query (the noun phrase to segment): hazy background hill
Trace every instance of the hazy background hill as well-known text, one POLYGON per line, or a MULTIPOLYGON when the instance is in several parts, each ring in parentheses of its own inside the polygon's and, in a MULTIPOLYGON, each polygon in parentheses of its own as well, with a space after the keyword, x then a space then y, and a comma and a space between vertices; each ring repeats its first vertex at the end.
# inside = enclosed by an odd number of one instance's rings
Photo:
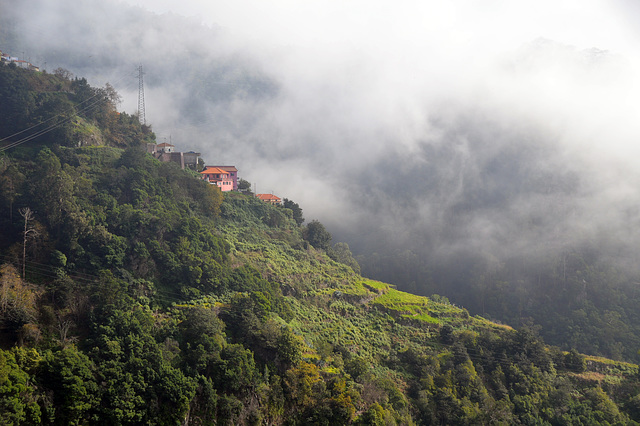
MULTIPOLYGON (((640 346, 635 300, 638 277, 639 184, 637 142, 640 131, 636 118, 638 41, 630 2, 592 2, 587 9, 574 2, 560 11, 549 2, 526 3, 522 10, 502 5, 482 10, 463 0, 444 6, 432 2, 368 8, 358 2, 337 10, 315 4, 315 11, 278 4, 267 10, 247 1, 246 26, 225 19, 225 10, 207 9, 197 16, 183 17, 178 12, 157 14, 124 2, 30 0, 17 3, 1 0, 0 48, 49 70, 63 67, 100 87, 109 81, 124 98, 120 108, 133 114, 137 107, 138 83, 135 67, 144 64, 146 115, 160 141, 170 140, 180 148, 199 150, 209 163, 235 163, 244 179, 258 183, 258 192, 273 192, 301 203, 307 218, 319 218, 339 241, 347 241, 361 262, 364 273, 421 294, 440 293, 476 312, 512 323, 541 323, 546 340, 616 357, 633 358, 640 346)), ((185 15, 195 14, 197 6, 185 2, 185 15)))

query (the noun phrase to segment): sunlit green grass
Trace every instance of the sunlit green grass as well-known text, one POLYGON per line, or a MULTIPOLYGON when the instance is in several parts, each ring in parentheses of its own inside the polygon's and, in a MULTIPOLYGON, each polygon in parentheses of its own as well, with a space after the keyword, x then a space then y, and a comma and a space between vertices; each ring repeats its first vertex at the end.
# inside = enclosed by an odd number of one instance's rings
POLYGON ((362 282, 363 285, 374 291, 381 293, 381 292, 385 292, 391 289, 393 287, 389 284, 385 283, 368 279, 364 279, 362 282))
POLYGON ((383 307, 388 310, 395 312, 402 317, 434 324, 440 323, 440 321, 429 314, 429 307, 431 304, 428 298, 407 293, 393 289, 389 289, 386 293, 376 298, 372 303, 383 307))

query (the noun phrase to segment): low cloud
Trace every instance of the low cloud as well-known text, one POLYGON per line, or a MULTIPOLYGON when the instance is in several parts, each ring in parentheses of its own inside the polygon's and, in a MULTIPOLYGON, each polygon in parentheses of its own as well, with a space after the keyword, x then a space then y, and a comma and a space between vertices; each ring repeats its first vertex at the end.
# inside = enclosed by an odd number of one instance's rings
POLYGON ((100 86, 108 81, 125 97, 122 109, 133 113, 137 107, 136 65, 144 63, 146 115, 160 139, 169 138, 180 148, 200 150, 207 162, 237 164, 242 177, 257 184, 258 190, 293 199, 302 206, 308 219, 318 218, 333 232, 335 239, 348 241, 355 251, 367 253, 409 248, 426 257, 446 256, 468 250, 500 258, 548 251, 596 240, 608 246, 636 247, 639 197, 638 155, 639 123, 635 115, 638 94, 638 29, 627 11, 637 6, 625 1, 511 2, 495 0, 480 6, 471 1, 374 3, 368 2, 259 2, 248 0, 228 4, 142 0, 85 2, 29 0, 7 9, 15 30, 10 49, 30 51, 50 68, 62 66, 100 86))

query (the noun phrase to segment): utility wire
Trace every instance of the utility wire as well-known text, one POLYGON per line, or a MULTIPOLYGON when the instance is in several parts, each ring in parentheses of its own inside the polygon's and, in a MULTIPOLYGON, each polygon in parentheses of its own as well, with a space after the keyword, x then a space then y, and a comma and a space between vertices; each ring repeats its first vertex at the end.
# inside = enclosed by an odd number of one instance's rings
MULTIPOLYGON (((0 142, 3 142, 18 135, 37 127, 47 122, 55 119, 59 117, 64 115, 69 112, 73 112, 73 107, 72 109, 56 115, 50 118, 25 129, 8 136, 0 139, 0 142)), ((80 106, 88 102, 92 99, 96 97, 101 95, 100 93, 96 93, 96 94, 84 100, 77 105, 80 106)), ((119 78, 114 85, 121 81, 126 77, 131 75, 126 74, 119 78)))
MULTIPOLYGON (((71 116, 61 121, 29 135, 17 141, 11 143, 0 148, 0 153, 9 149, 20 145, 52 131, 71 121, 75 117, 71 116)), ((86 112, 96 105, 101 101, 96 99, 96 101, 83 109, 78 111, 78 113, 86 112)), ((59 117, 59 115, 53 118, 59 117)))
MULTIPOLYGON (((4 151, 27 142, 56 129, 73 120, 74 116, 70 116, 63 119, 63 120, 22 138, 20 140, 12 142, 0 148, 0 152, 4 151)), ((69 113, 73 113, 73 109, 60 113, 48 119, 38 123, 26 129, 22 130, 4 138, 0 139, 0 143, 6 141, 16 136, 33 129, 55 119, 62 117, 69 113)), ((103 94, 99 92, 97 93, 78 104, 80 106, 91 101, 95 98, 99 98, 75 112, 79 114, 89 111, 99 104, 103 99, 103 94)), ((122 80, 127 77, 131 77, 132 73, 128 73, 121 76, 114 84, 118 84, 122 80)))

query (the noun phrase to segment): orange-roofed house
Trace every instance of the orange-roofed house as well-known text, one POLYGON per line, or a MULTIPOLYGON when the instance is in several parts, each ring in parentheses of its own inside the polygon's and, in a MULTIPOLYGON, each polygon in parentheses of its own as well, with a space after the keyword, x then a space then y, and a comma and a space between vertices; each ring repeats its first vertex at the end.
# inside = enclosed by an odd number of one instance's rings
POLYGON ((223 192, 230 191, 233 189, 233 181, 231 177, 229 172, 218 167, 207 166, 204 170, 200 173, 204 180, 210 183, 218 186, 223 192))
POLYGON ((263 201, 267 202, 271 204, 281 204, 281 199, 278 197, 272 194, 257 194, 256 196, 263 201))
POLYGON ((228 172, 233 182, 233 190, 236 191, 238 190, 238 169, 234 166, 218 166, 216 165, 211 167, 216 167, 226 171, 228 172))

